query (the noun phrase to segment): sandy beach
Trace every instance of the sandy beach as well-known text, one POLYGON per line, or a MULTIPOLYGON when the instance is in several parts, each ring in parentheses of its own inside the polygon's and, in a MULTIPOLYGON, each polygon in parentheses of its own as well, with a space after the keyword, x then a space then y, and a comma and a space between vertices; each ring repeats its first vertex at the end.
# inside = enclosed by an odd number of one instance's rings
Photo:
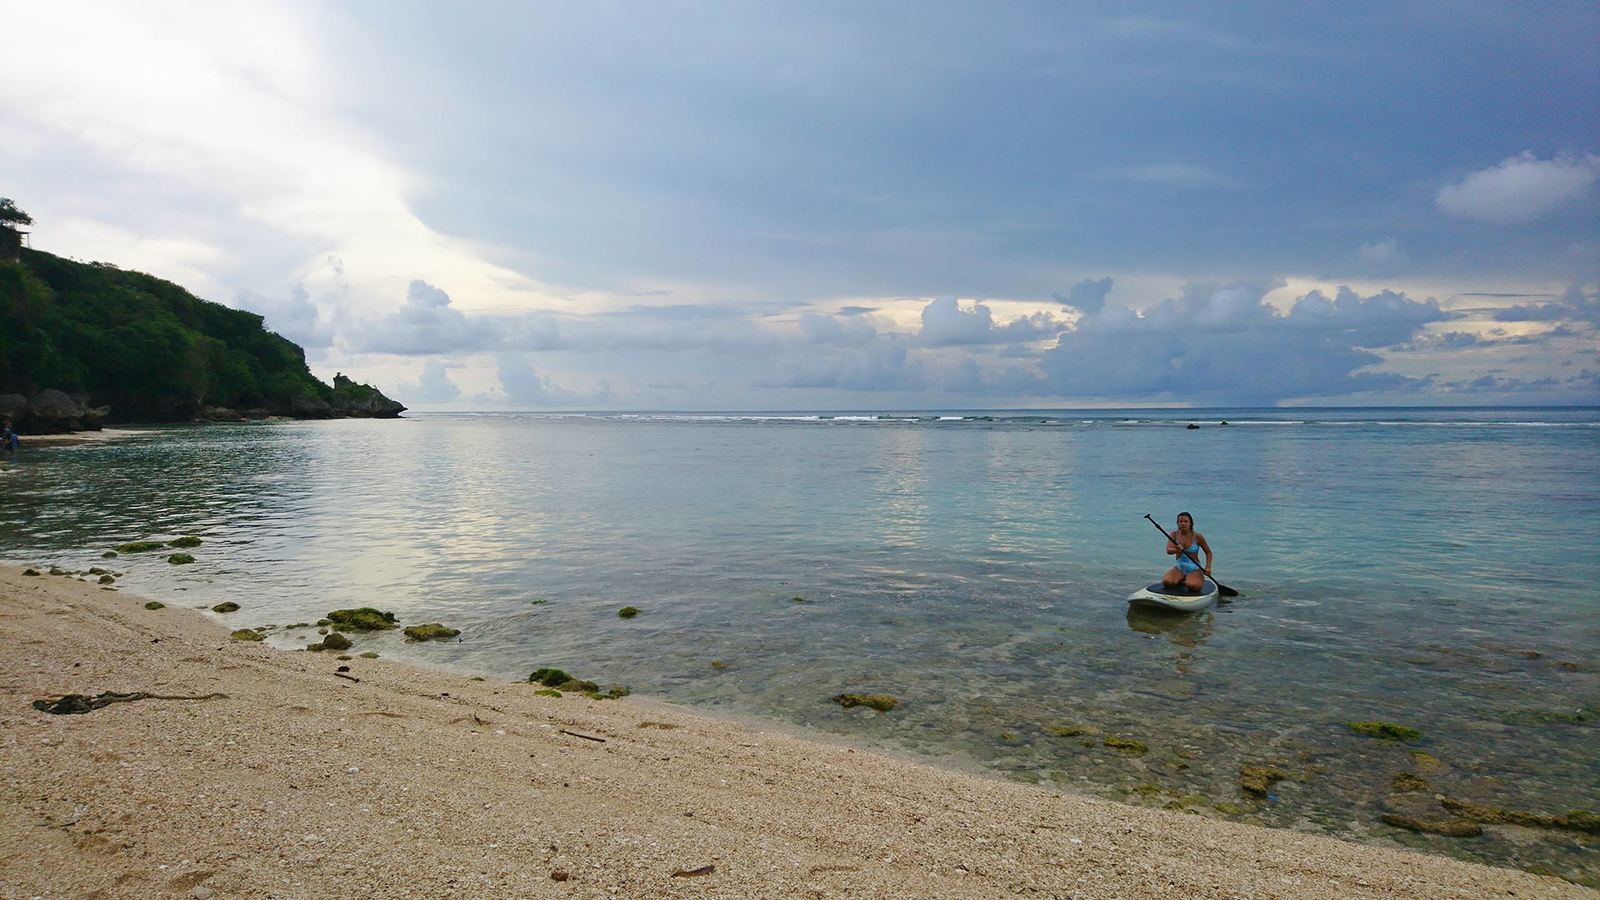
POLYGON ((534 685, 485 681, 360 657, 341 663, 330 653, 288 652, 230 639, 228 631, 198 612, 170 606, 148 611, 143 598, 65 576, 24 576, 19 568, 0 566, 0 675, 6 700, 0 707, 0 897, 400 897, 993 897, 1590 897, 1598 894, 1559 880, 1400 850, 1116 804, 960 773, 703 716, 638 698, 599 702, 576 695, 537 697, 534 685), (68 716, 36 711, 33 700, 110 691, 159 695, 68 716))

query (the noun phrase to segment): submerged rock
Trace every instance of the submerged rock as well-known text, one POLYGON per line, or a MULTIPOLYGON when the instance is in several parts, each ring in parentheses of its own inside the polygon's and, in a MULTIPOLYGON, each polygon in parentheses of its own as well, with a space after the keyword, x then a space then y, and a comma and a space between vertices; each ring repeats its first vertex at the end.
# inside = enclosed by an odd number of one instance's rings
POLYGON ((898 705, 898 699, 892 696, 884 694, 858 694, 842 693, 830 698, 835 702, 847 709, 859 706, 865 706, 881 713, 891 710, 898 705))
POLYGON ((97 583, 102 585, 114 583, 115 579, 111 574, 104 574, 97 579, 97 583))
POLYGON ((453 638, 460 634, 459 630, 446 627, 439 623, 426 624, 406 627, 403 632, 408 642, 418 642, 453 638))
POLYGON ((1394 775, 1391 781, 1391 789, 1400 793, 1420 792, 1428 789, 1429 785, 1427 781, 1411 773, 1402 772, 1394 775))
POLYGON ((32 568, 27 568, 22 574, 29 577, 42 577, 41 573, 32 568))
POLYGON ((358 655, 362 658, 371 659, 379 658, 380 654, 373 651, 367 651, 358 655))
POLYGON ((1378 721, 1347 722, 1349 729, 1357 734, 1391 741, 1408 742, 1420 739, 1421 733, 1416 729, 1393 723, 1378 721))
POLYGON ((1080 725, 1048 725, 1042 727, 1045 732, 1058 737, 1097 736, 1101 734, 1100 730, 1092 726, 1080 725))
POLYGON ((1265 796, 1269 791, 1271 784, 1287 778, 1287 774, 1272 766, 1263 766, 1247 765, 1240 768, 1240 779, 1241 789, 1247 793, 1259 796, 1265 796))
POLYGON ((213 612, 222 613, 228 613, 237 611, 241 608, 238 603, 230 601, 226 601, 215 605, 211 608, 213 612))
POLYGON ((641 611, 637 608, 632 606, 626 606, 618 610, 618 617, 625 619, 630 619, 639 615, 641 611))
POLYGON ((142 540, 125 543, 117 546, 113 549, 118 553, 141 553, 164 549, 166 545, 159 541, 142 540))
POLYGON ((149 601, 144 606, 145 609, 150 610, 158 610, 164 608, 164 604, 159 601, 149 601))
POLYGON ((1442 798, 1440 802, 1449 811, 1478 822, 1511 824, 1534 828, 1571 830, 1592 834, 1600 834, 1600 816, 1584 810, 1574 810, 1563 816, 1539 814, 1501 808, 1473 802, 1442 798))
POLYGON ((199 547, 203 542, 199 537, 193 536, 183 536, 169 542, 168 546, 181 549, 199 547))
POLYGON ((1384 813, 1379 817, 1382 822, 1391 826, 1418 832, 1436 834, 1452 837, 1476 837, 1483 833, 1481 826, 1467 819, 1442 819, 1426 820, 1393 813, 1384 813))
POLYGON ((1103 742, 1105 746, 1132 755, 1143 755, 1147 753, 1149 748, 1146 744, 1135 739, 1112 735, 1104 737, 1103 742))
POLYGON ((101 554, 101 558, 106 559, 113 559, 118 558, 119 554, 115 551, 109 551, 109 550, 101 554))
POLYGON ((172 554, 167 557, 168 564, 179 565, 190 564, 195 562, 195 558, 190 554, 181 552, 172 554))
POLYGON ((709 664, 714 670, 721 671, 728 669, 728 664, 722 660, 714 660, 709 664))
POLYGON ((231 632, 230 637, 235 640, 258 642, 264 640, 265 635, 260 632, 250 629, 241 629, 231 632))
POLYGON ((392 629, 396 627, 396 617, 394 613, 382 611, 369 607, 335 610, 329 613, 326 619, 319 621, 318 625, 332 625, 346 631, 363 632, 392 629))

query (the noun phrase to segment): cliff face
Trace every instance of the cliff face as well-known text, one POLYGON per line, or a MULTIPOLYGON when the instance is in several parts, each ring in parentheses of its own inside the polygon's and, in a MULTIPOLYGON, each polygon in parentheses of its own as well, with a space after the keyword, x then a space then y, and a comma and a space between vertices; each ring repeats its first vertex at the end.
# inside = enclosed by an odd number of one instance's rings
POLYGON ((406 408, 373 389, 339 375, 333 388, 311 375, 300 347, 263 327, 261 316, 200 299, 175 284, 141 273, 124 271, 109 265, 81 263, 23 247, 19 262, 0 262, 0 414, 11 416, 20 430, 38 432, 100 427, 100 423, 288 416, 300 418, 394 417, 406 408))

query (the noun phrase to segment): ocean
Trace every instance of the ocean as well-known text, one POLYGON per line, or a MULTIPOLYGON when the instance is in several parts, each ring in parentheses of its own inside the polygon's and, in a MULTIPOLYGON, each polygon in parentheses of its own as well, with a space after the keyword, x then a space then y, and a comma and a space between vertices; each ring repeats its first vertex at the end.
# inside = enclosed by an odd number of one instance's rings
POLYGON ((1391 842, 1600 885, 1600 836, 1573 827, 1491 826, 1482 837, 1454 838, 1399 829, 1382 818, 1453 819, 1439 797, 1553 818, 1600 804, 1600 409, 1339 409, 943 412, 418 414, 396 421, 285 422, 151 428, 128 440, 25 451, 0 465, 0 556, 13 563, 123 572, 118 588, 180 606, 240 602, 240 612, 212 615, 233 627, 271 626, 269 644, 294 649, 316 640, 315 630, 288 627, 352 605, 392 610, 403 624, 440 622, 463 632, 456 642, 407 644, 397 631, 357 637, 355 651, 519 682, 544 665, 706 711, 773 722, 865 746, 1068 791, 1359 840, 1391 842), (1217 555, 1216 576, 1241 596, 1200 614, 1157 614, 1125 602, 1171 563, 1145 513, 1168 525, 1188 510, 1217 555), (170 565, 159 552, 101 559, 115 544, 193 534, 203 538, 192 565, 170 565), (891 694, 900 702, 887 714, 833 703, 839 693, 891 694), (1416 729, 1409 742, 1360 735, 1349 724, 1375 720, 1416 729), (1263 793, 1242 786, 1244 767, 1270 769, 1263 793))

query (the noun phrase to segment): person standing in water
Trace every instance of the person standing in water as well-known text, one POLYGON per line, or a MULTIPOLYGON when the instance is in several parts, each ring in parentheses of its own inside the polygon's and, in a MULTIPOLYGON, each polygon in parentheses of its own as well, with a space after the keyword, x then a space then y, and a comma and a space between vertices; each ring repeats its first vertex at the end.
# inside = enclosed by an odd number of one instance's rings
POLYGON ((1181 585, 1198 594, 1204 587, 1205 577, 1211 574, 1214 556, 1204 536, 1194 530, 1193 516, 1187 512, 1181 512, 1177 518, 1177 530, 1169 534, 1166 553, 1176 557, 1174 566, 1163 575, 1162 583, 1165 588, 1173 588, 1181 585), (1203 550, 1205 560, 1203 568, 1198 561, 1203 550))
POLYGON ((14 430, 11 419, 5 418, 3 424, 3 430, 0 430, 0 448, 7 454, 14 453, 18 448, 19 444, 19 440, 18 436, 14 430))

